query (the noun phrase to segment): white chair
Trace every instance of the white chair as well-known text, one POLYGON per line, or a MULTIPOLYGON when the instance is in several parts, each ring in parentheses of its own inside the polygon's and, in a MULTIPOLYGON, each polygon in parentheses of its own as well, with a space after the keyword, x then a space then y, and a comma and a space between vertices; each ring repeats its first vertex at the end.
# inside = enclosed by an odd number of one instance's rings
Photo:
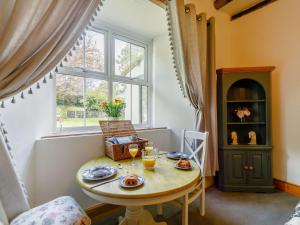
POLYGON ((17 175, 15 168, 15 164, 13 161, 13 156, 11 152, 11 149, 5 136, 7 133, 1 124, 0 126, 0 225, 28 225, 32 224, 39 225, 45 224, 58 225, 90 225, 91 221, 90 220, 82 209, 72 197, 67 196, 58 198, 35 208, 30 209, 24 184, 22 183, 17 175))
POLYGON ((181 148, 181 152, 188 150, 191 154, 190 159, 194 159, 197 165, 199 166, 201 174, 200 173, 201 178, 198 184, 192 192, 184 196, 182 202, 182 225, 188 225, 188 209, 190 203, 194 202, 200 196, 199 208, 201 216, 205 216, 205 167, 207 147, 208 136, 208 132, 202 133, 203 132, 189 131, 183 130, 182 133, 181 148))
MULTIPOLYGON (((199 208, 201 216, 205 216, 205 166, 207 147, 208 136, 208 132, 202 133, 203 132, 189 131, 183 130, 182 133, 181 148, 181 152, 190 153, 191 155, 189 159, 193 159, 199 167, 200 171, 200 175, 201 177, 200 181, 194 189, 193 191, 187 194, 180 199, 175 203, 179 202, 182 209, 182 225, 188 225, 188 209, 190 203, 194 202, 200 196, 199 208)), ((158 205, 157 210, 159 215, 163 215, 162 209, 162 205, 158 205)))

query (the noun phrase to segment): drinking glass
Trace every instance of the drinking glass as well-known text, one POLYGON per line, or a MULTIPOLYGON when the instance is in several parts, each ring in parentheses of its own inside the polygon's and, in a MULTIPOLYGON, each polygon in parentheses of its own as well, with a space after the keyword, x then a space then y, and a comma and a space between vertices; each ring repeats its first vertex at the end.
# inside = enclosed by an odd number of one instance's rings
POLYGON ((156 158, 155 151, 153 150, 143 150, 142 153, 142 161, 145 169, 149 170, 153 170, 155 167, 156 162, 156 158))
POLYGON ((145 151, 153 151, 154 150, 153 143, 150 141, 148 141, 145 145, 145 151))
POLYGON ((130 144, 129 147, 129 152, 133 159, 132 160, 131 166, 136 166, 135 159, 136 154, 137 156, 138 150, 138 145, 136 144, 130 144))

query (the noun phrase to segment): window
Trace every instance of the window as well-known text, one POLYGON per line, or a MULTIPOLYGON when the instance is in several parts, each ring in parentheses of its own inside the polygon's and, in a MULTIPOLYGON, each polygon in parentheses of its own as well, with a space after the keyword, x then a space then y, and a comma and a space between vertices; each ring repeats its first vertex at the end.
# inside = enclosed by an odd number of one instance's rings
POLYGON ((98 107, 101 102, 107 100, 118 97, 123 98, 126 103, 126 107, 123 113, 123 119, 131 119, 133 124, 143 124, 145 125, 149 123, 149 95, 150 85, 148 73, 148 53, 148 43, 132 39, 110 30, 101 30, 93 29, 86 32, 85 36, 73 52, 72 57, 60 67, 56 79, 56 115, 57 121, 56 126, 58 129, 71 128, 78 128, 98 126, 98 119, 106 119, 106 115, 101 112, 98 107))

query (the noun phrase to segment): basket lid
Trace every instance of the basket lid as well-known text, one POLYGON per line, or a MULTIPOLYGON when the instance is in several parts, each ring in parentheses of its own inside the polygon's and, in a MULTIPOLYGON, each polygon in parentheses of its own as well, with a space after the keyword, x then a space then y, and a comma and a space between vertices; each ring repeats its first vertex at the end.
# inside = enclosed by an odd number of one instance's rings
POLYGON ((120 137, 125 136, 136 135, 136 132, 130 120, 100 120, 99 123, 104 137, 109 137, 113 136, 120 137))

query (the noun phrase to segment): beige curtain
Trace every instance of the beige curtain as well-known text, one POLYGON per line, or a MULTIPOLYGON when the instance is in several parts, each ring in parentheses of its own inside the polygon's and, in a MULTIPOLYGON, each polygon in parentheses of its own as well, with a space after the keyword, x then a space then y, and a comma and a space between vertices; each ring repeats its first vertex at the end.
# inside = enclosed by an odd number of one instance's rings
POLYGON ((179 46, 180 50, 173 51, 178 74, 183 83, 187 97, 195 109, 196 119, 196 124, 195 129, 199 131, 209 131, 209 139, 207 156, 206 161, 206 175, 209 176, 215 175, 215 173, 218 169, 217 146, 217 124, 216 101, 216 82, 215 59, 215 22, 214 18, 207 19, 205 13, 197 14, 195 6, 192 4, 184 5, 184 0, 170 0, 168 6, 169 22, 172 40, 179 40, 180 42, 179 46), (182 65, 184 65, 182 69, 178 70, 182 65), (175 31, 179 29, 179 34, 175 31), (177 64, 179 60, 181 64, 177 64))
POLYGON ((0 96, 0 100, 9 97, 25 89, 39 80, 50 71, 59 63, 72 47, 90 20, 99 3, 99 0, 0 0, 0 96))

